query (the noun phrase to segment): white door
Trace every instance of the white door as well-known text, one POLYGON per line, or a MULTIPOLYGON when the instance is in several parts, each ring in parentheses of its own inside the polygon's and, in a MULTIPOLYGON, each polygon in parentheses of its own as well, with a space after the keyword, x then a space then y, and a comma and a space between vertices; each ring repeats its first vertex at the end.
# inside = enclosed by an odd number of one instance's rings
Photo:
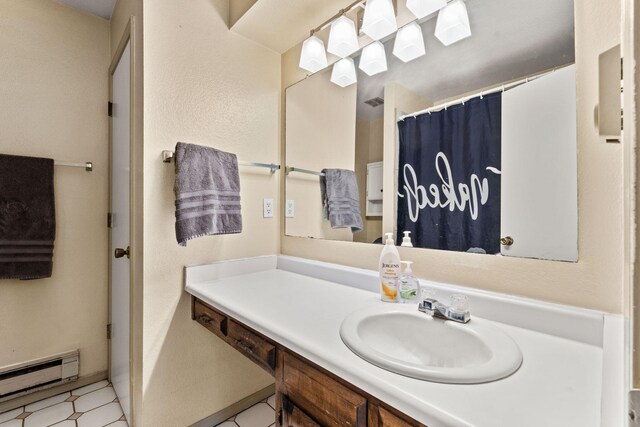
POLYGON ((575 66, 572 65, 507 91, 502 94, 502 165, 501 188, 501 235, 513 237, 513 245, 502 247, 502 255, 556 260, 573 261, 578 260, 577 219, 577 151, 576 128, 576 91, 575 66))
POLYGON ((130 47, 128 43, 112 76, 112 102, 111 187, 111 255, 111 278, 110 313, 111 323, 110 368, 111 380, 127 420, 130 421, 130 274, 128 254, 123 254, 121 250, 127 250, 129 246, 129 207, 130 123, 130 47))

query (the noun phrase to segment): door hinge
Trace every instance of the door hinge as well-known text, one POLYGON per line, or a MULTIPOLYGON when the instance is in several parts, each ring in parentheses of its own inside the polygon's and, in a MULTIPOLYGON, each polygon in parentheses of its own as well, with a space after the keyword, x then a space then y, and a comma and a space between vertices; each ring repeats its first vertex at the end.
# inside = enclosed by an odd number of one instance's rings
POLYGON ((113 113, 113 103, 109 101, 108 104, 108 116, 111 117, 112 117, 113 113))
POLYGON ((107 213, 107 226, 108 228, 112 228, 112 213, 108 212, 110 213, 107 213))
POLYGON ((111 329, 112 325, 111 324, 107 324, 107 339, 110 340, 111 338, 111 329))

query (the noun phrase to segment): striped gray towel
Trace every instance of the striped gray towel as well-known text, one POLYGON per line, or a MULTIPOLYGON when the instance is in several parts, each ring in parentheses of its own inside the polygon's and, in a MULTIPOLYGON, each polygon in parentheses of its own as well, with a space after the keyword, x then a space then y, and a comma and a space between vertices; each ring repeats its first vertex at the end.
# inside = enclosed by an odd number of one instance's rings
POLYGON ((176 196, 176 221, 175 225, 177 242, 182 246, 186 246, 188 240, 202 236, 211 235, 240 233, 242 229, 242 223, 240 199, 240 182, 236 155, 217 150, 213 148, 179 142, 176 146, 175 155, 176 179, 174 189, 176 196))
POLYGON ((0 279, 20 279, 27 280, 51 277, 53 264, 53 251, 56 228, 54 186, 54 161, 50 159, 5 155, 0 155, 0 279))
POLYGON ((322 169, 324 175, 320 177, 321 196, 323 203, 323 214, 324 218, 329 220, 332 228, 345 228, 350 227, 353 233, 360 232, 363 228, 363 223, 360 209, 359 194, 355 172, 343 169, 322 169))

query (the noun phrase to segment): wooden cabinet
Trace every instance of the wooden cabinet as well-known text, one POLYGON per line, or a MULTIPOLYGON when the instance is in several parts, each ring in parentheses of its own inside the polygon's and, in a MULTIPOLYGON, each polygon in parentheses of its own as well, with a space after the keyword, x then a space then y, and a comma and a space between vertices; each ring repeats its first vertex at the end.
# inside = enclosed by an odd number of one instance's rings
POLYGON ((276 425, 290 427, 424 427, 423 425, 379 401, 365 392, 264 336, 198 299, 194 297, 192 303, 192 318, 271 374, 276 378, 276 425))

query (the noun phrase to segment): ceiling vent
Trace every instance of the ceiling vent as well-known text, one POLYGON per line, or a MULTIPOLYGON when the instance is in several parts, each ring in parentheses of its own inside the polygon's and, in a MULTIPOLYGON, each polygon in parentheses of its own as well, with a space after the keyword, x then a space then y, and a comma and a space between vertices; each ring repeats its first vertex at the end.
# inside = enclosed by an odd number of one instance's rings
POLYGON ((364 102, 372 107, 377 107, 384 104, 384 100, 383 99, 379 97, 376 97, 369 100, 365 101, 364 102))

